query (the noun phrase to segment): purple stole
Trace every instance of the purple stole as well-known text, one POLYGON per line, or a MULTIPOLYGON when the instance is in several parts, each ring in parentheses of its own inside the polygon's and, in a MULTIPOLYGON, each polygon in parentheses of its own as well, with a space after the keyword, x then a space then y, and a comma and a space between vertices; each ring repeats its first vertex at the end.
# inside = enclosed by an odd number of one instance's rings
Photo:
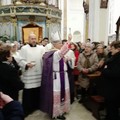
POLYGON ((61 102, 64 102, 65 98, 65 80, 64 67, 64 62, 63 58, 59 61, 60 67, 60 75, 61 89, 61 102))
MULTIPOLYGON (((46 52, 43 56, 43 66, 42 79, 41 84, 40 97, 41 95, 40 104, 40 110, 47 113, 52 117, 53 111, 53 55, 55 51, 49 51, 51 52, 46 52)), ((61 93, 60 94, 61 98, 60 98, 62 103, 63 101, 64 103, 65 97, 65 84, 64 69, 64 62, 62 58, 59 62, 60 68, 60 75, 61 87, 61 91, 60 89, 61 93)))

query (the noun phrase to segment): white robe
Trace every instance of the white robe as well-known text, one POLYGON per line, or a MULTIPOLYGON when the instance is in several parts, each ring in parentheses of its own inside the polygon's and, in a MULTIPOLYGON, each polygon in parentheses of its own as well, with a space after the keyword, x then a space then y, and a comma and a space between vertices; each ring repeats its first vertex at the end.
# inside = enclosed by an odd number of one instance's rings
POLYGON ((22 78, 22 80, 25 84, 25 88, 29 89, 30 88, 36 88, 41 86, 41 82, 42 68, 42 57, 45 52, 45 48, 42 46, 36 45, 36 47, 30 47, 30 45, 26 44, 28 45, 23 46, 19 52, 21 57, 26 60, 27 63, 31 63, 29 62, 34 61, 36 65, 34 67, 30 68, 29 69, 24 71, 21 80, 22 78))
POLYGON ((68 59, 65 61, 68 61, 68 63, 72 70, 73 68, 74 70, 75 63, 75 59, 76 59, 73 51, 71 50, 69 50, 65 55, 65 59, 68 59))
POLYGON ((56 51, 53 56, 53 97, 54 95, 53 100, 53 117, 56 117, 63 114, 64 113, 65 113, 69 112, 70 108, 70 98, 69 83, 67 71, 67 66, 65 62, 64 63, 64 67, 65 83, 65 100, 62 104, 61 102, 60 95, 61 88, 60 77, 60 67, 59 62, 61 59, 61 55, 60 57, 59 51, 56 51), (54 77, 55 76, 57 77, 54 77))

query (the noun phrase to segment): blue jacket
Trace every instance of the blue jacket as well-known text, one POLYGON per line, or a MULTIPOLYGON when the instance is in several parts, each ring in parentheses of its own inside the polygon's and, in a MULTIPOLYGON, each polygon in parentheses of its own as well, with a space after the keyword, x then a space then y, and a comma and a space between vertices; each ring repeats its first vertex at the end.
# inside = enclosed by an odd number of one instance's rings
POLYGON ((24 120, 24 114, 21 104, 17 101, 11 101, 11 102, 5 105, 3 109, 0 109, 0 120, 24 120))

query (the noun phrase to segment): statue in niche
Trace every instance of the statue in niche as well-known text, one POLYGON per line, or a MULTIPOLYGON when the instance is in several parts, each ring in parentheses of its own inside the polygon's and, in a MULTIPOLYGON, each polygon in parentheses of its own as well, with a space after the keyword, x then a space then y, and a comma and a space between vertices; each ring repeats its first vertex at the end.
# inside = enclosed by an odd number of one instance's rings
POLYGON ((108 2, 108 0, 101 0, 100 8, 107 8, 108 2))
POLYGON ((83 0, 83 5, 84 11, 87 15, 89 11, 89 5, 84 1, 83 0))

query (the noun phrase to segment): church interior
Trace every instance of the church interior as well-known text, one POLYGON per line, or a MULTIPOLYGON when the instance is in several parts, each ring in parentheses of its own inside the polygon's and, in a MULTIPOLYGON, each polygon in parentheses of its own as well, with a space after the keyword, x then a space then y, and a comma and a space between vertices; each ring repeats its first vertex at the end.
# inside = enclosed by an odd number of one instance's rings
POLYGON ((80 42, 85 42, 87 38, 90 38, 92 42, 95 41, 97 42, 104 41, 105 44, 108 45, 108 43, 114 40, 119 40, 119 26, 120 22, 119 13, 119 1, 115 0, 114 1, 110 0, 97 0, 99 1, 91 0, 81 0, 79 1, 77 0, 69 2, 68 0, 0 0, 0 6, 1 4, 0 13, 0 29, 1 31, 0 36, 1 40, 5 41, 7 40, 14 41, 16 40, 25 43, 27 42, 27 37, 29 32, 33 31, 37 36, 37 41, 39 42, 45 37, 46 37, 50 38, 52 33, 58 31, 59 35, 61 39, 67 39, 68 34, 72 34, 73 39, 71 39, 75 42, 82 41, 80 42))
MULTIPOLYGON (((104 45, 108 45, 113 41, 119 41, 120 39, 120 11, 119 13, 120 0, 0 0, 0 40, 5 42, 9 41, 11 42, 18 41, 19 43, 26 44, 28 43, 28 36, 30 33, 34 33, 37 37, 37 43, 41 42, 43 38, 47 37, 50 43, 52 35, 57 32, 61 40, 66 39, 68 39, 69 34, 70 35, 72 36, 72 42, 79 42, 84 43, 89 39, 93 42, 104 42, 104 45)), ((75 102, 71 105, 71 109, 69 113, 69 114, 64 115, 66 116, 66 120, 97 120, 99 119, 97 117, 92 114, 92 112, 83 105, 78 102, 78 99, 75 98, 75 102)), ((50 120, 50 119, 47 115, 40 111, 35 111, 34 113, 28 116, 25 120, 50 120)), ((103 120, 102 119, 102 116, 104 119, 104 111, 101 111, 100 115, 101 119, 98 120, 103 120)))

